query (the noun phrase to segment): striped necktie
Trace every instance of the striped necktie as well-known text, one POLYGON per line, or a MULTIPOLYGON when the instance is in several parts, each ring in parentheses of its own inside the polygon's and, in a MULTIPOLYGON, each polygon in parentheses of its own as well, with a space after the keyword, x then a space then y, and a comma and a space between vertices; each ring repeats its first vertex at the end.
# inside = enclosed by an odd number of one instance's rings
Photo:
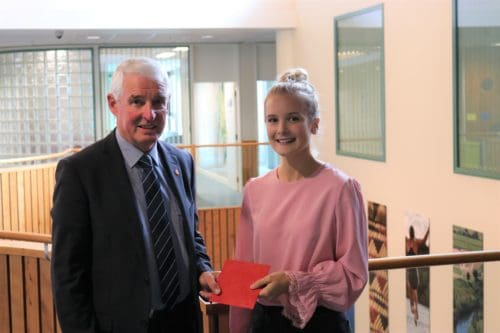
POLYGON ((167 308, 171 308, 179 294, 179 279, 170 223, 162 194, 160 190, 160 182, 154 170, 151 156, 144 154, 137 163, 143 170, 142 183, 143 185, 152 240, 153 248, 158 268, 161 294, 161 299, 167 308))

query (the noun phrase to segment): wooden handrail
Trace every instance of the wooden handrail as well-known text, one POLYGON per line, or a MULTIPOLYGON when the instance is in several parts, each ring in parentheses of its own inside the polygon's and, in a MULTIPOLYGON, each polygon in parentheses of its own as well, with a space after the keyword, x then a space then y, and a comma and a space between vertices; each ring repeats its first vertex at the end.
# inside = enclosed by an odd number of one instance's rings
POLYGON ((454 264, 478 262, 500 261, 500 250, 490 250, 488 251, 469 251, 449 253, 408 256, 395 257, 379 258, 369 259, 369 270, 372 271, 377 270, 392 269, 416 267, 422 267, 454 264))
MULTIPOLYGON (((77 152, 81 150, 81 148, 74 147, 65 150, 61 152, 49 154, 23 157, 4 159, 0 159, 0 164, 8 164, 39 161, 48 160, 59 158, 64 156, 68 154, 77 152)), ((244 147, 248 146, 269 145, 269 142, 238 142, 234 143, 210 144, 191 144, 187 145, 181 144, 173 144, 177 147, 183 149, 211 148, 232 147, 244 147)))
MULTIPOLYGON (((0 159, 0 163, 3 164, 39 161, 44 160, 48 160, 57 158, 62 157, 68 154, 77 152, 81 150, 81 148, 73 147, 75 148, 69 148, 61 152, 49 154, 22 157, 5 159, 0 159)), ((177 147, 183 149, 203 148, 207 148, 214 147, 212 148, 227 147, 241 147, 248 146, 269 145, 269 142, 238 142, 234 143, 210 144, 173 144, 177 147)))
POLYGON ((3 164, 17 163, 38 161, 47 160, 58 158, 66 155, 72 153, 78 152, 81 148, 70 148, 61 152, 50 154, 31 156, 16 158, 4 159, 0 159, 0 163, 3 164))
POLYGON ((204 148, 211 148, 232 147, 239 147, 252 146, 265 145, 269 145, 269 142, 238 142, 237 143, 233 143, 211 144, 191 144, 187 145, 177 144, 173 144, 177 147, 183 149, 204 148))
POLYGON ((40 243, 44 243, 51 244, 51 235, 49 234, 32 233, 24 232, 1 231, 0 231, 0 239, 14 240, 25 241, 40 243))
MULTIPOLYGON (((481 262, 500 261, 500 250, 485 250, 483 251, 469 251, 448 253, 406 256, 379 258, 375 258, 369 259, 369 271, 392 269, 433 266, 466 263, 481 262)), ((44 243, 51 244, 51 235, 47 234, 20 232, 0 231, 0 239, 17 240, 44 243)))

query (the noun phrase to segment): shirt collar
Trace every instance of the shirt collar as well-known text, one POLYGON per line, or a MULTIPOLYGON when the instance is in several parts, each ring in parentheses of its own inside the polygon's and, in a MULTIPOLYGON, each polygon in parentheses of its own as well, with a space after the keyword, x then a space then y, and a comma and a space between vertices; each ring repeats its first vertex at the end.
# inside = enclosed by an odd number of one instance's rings
MULTIPOLYGON (((133 168, 144 153, 139 149, 129 142, 122 137, 118 130, 115 131, 117 141, 125 161, 128 168, 133 168)), ((150 155, 155 165, 159 165, 159 160, 157 144, 156 142, 153 147, 147 154, 150 155)))

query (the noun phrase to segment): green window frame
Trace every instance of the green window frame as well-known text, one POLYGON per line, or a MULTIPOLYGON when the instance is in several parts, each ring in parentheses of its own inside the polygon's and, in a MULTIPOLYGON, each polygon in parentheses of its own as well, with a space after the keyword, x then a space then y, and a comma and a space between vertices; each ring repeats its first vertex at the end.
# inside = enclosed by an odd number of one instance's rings
POLYGON ((454 170, 457 173, 487 178, 500 179, 500 7, 497 0, 454 0, 453 5, 453 35, 454 45, 453 49, 454 85, 454 170))
POLYGON ((340 16, 334 18, 334 25, 335 47, 334 54, 336 87, 335 91, 336 103, 336 154, 378 161, 385 161, 386 157, 385 130, 385 87, 384 64, 384 8, 382 4, 340 16))

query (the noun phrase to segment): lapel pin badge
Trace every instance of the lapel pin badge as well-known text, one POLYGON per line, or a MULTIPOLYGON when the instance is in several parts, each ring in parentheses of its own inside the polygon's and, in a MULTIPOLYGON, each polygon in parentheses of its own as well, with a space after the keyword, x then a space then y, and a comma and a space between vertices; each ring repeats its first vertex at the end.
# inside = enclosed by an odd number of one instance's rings
POLYGON ((175 169, 174 173, 175 173, 178 177, 180 173, 178 169, 175 169))

